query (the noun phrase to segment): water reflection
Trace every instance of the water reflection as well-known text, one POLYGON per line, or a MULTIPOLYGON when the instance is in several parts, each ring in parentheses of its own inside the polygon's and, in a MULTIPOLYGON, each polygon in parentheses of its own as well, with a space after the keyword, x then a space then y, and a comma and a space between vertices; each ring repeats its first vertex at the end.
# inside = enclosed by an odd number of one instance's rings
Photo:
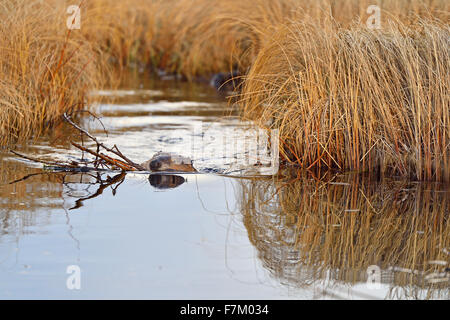
POLYGON ((369 276, 367 272, 372 268, 378 269, 380 282, 388 285, 386 298, 449 298, 449 280, 448 265, 450 245, 449 190, 444 185, 385 180, 376 181, 358 176, 326 174, 322 177, 303 177, 288 181, 284 179, 268 180, 246 180, 241 182, 241 193, 240 208, 249 237, 265 267, 282 283, 296 287, 312 287, 320 283, 319 295, 336 296, 337 288, 348 287, 357 283, 366 283, 369 276))
POLYGON ((167 175, 155 174, 151 174, 149 177, 149 181, 150 183, 154 188, 162 190, 173 189, 181 185, 186 181, 184 177, 179 176, 175 175, 167 175))
POLYGON ((45 224, 48 217, 44 217, 39 221, 34 213, 42 211, 47 213, 61 208, 63 203, 62 194, 63 187, 59 175, 42 172, 42 170, 27 167, 20 163, 2 162, 0 168, 0 244, 5 236, 13 235, 16 237, 33 232, 33 227, 39 224, 45 224), (24 183, 32 180, 37 183, 32 184, 24 183))
POLYGON ((124 172, 118 173, 112 176, 108 174, 104 174, 96 172, 98 173, 77 174, 63 175, 64 194, 70 198, 76 198, 75 205, 68 210, 73 210, 82 207, 84 202, 97 197, 101 195, 105 189, 110 188, 113 195, 115 195, 120 185, 124 182, 126 175, 124 172))
MULTIPOLYGON (((288 179, 284 177, 243 179, 234 180, 236 187, 237 215, 241 216, 251 244, 256 248, 258 258, 264 267, 280 285, 290 288, 312 290, 315 298, 410 298, 414 299, 433 298, 448 299, 450 235, 448 186, 435 183, 420 183, 371 178, 353 175, 335 175, 328 173, 321 175, 300 175, 295 179, 288 179), (378 296, 367 284, 368 272, 379 272, 375 282, 382 285, 382 294, 378 296)), ((13 233, 22 234, 33 225, 40 225, 45 222, 33 219, 33 214, 16 216, 10 212, 42 210, 43 206, 61 208, 61 198, 66 203, 71 202, 69 210, 79 210, 86 202, 102 196, 107 188, 113 196, 121 192, 121 186, 127 178, 125 173, 42 173, 19 166, 14 170, 2 170, 2 178, 14 182, 0 187, 1 215, 0 243, 3 236, 13 233), (24 178, 17 177, 21 167, 24 178)), ((182 176, 153 174, 148 176, 148 182, 154 189, 170 191, 185 183, 186 179, 182 176)))

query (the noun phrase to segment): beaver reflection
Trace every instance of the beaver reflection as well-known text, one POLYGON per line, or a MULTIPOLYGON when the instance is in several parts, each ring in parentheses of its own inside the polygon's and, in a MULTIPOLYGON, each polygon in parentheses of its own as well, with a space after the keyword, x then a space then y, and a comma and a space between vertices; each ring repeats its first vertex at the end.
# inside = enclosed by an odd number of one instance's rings
POLYGON ((149 176, 149 181, 151 185, 157 189, 163 190, 176 188, 177 187, 181 185, 187 181, 183 177, 175 175, 165 175, 153 174, 149 176))

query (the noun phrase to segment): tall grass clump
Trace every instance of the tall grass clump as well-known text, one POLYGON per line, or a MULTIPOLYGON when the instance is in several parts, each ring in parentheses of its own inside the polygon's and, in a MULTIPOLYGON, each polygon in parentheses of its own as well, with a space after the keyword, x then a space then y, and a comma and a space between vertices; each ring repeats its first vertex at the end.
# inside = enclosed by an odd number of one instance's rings
POLYGON ((411 28, 399 22, 386 25, 383 30, 370 30, 359 25, 341 29, 335 22, 296 21, 281 28, 259 53, 248 75, 242 95, 245 116, 256 120, 263 126, 280 129, 281 153, 284 158, 305 168, 316 167, 338 168, 344 170, 389 172, 421 180, 450 181, 450 127, 449 99, 450 85, 450 27, 445 23, 420 21, 411 28))
POLYGON ((66 6, 58 1, 12 0, 4 0, 0 6, 0 145, 15 143, 40 134, 57 121, 62 113, 84 108, 86 104, 87 92, 93 88, 97 87, 102 80, 99 75, 100 52, 77 32, 69 32, 66 26, 66 6))

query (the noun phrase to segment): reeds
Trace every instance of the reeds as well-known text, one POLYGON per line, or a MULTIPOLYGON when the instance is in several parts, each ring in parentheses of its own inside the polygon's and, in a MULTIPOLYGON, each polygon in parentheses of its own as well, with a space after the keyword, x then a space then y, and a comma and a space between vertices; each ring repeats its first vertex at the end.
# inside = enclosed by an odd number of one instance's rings
POLYGON ((0 6, 0 145, 22 141, 40 133, 58 120, 58 116, 63 112, 84 108, 86 103, 85 98, 88 91, 98 86, 101 81, 98 67, 100 52, 78 34, 67 31, 66 22, 65 7, 56 1, 40 1, 6 0, 0 6))
MULTIPOLYGON (((120 65, 140 63, 155 68, 162 68, 170 72, 180 73, 191 79, 199 75, 205 75, 238 67, 243 71, 251 66, 261 47, 267 42, 272 40, 270 36, 283 24, 291 20, 300 21, 306 18, 311 19, 319 23, 331 15, 336 22, 345 27, 355 21, 366 22, 368 6, 373 5, 373 1, 339 0, 335 1, 325 0, 314 1, 304 0, 257 0, 249 2, 234 0, 131 0, 124 1, 104 0, 93 0, 85 3, 82 32, 94 42, 109 52, 120 65)), ((382 22, 392 19, 397 19, 408 24, 414 24, 419 18, 448 19, 450 6, 445 0, 410 1, 406 0, 381 0, 376 2, 383 11, 382 22)))
POLYGON ((242 96, 245 116, 259 121, 261 125, 280 129, 282 156, 304 168, 317 167, 337 168, 343 170, 388 172, 420 180, 450 181, 449 125, 450 59, 450 29, 448 24, 420 21, 411 28, 399 22, 392 22, 379 31, 370 30, 359 25, 343 29, 331 20, 320 25, 311 20, 289 24, 280 29, 266 47, 261 50, 247 77, 242 96))

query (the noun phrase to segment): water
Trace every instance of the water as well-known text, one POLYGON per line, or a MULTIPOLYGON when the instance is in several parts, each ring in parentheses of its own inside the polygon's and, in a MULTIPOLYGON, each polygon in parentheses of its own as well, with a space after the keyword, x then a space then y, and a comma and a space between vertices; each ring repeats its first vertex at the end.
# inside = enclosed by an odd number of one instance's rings
MULTIPOLYGON (((107 136, 98 121, 83 117, 80 122, 107 145, 116 145, 135 162, 143 162, 160 150, 171 151, 192 157, 196 168, 203 173, 171 176, 152 176, 142 173, 122 175, 118 172, 75 174, 42 171, 41 165, 20 160, 5 152, 1 154, 0 207, 0 299, 40 298, 87 299, 365 299, 377 298, 448 299, 450 236, 448 186, 359 176, 349 174, 280 172, 276 177, 269 174, 273 168, 243 160, 246 153, 239 147, 220 153, 223 141, 215 138, 222 132, 241 138, 253 130, 250 124, 239 121, 221 97, 207 87, 170 82, 159 82, 137 78, 125 83, 121 90, 105 90, 94 94, 117 98, 112 102, 95 108, 108 132, 107 136), (74 265, 80 272, 80 289, 71 290, 67 270, 74 265), (191 137, 208 137, 193 145, 191 137)), ((80 152, 69 146, 69 139, 80 141, 78 135, 66 125, 62 125, 30 146, 19 146, 18 150, 30 155, 63 160, 80 158, 80 152)), ((232 146, 230 138, 225 145, 232 146)))

